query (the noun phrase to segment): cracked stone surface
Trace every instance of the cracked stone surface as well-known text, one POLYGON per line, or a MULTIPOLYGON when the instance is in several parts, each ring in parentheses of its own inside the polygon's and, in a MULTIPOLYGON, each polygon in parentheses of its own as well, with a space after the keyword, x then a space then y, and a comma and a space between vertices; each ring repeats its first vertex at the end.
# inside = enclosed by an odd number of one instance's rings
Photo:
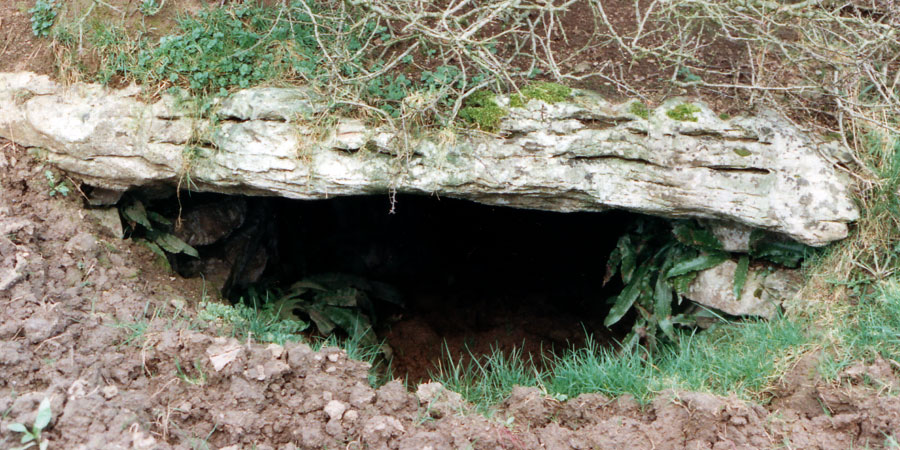
MULTIPOLYGON (((712 219, 781 233, 817 247, 847 236, 847 225, 859 216, 851 197, 849 183, 823 156, 835 152, 773 112, 723 120, 701 102, 696 122, 672 120, 665 113, 685 100, 673 99, 653 110, 647 120, 630 113, 630 103, 612 104, 590 91, 577 91, 569 101, 551 105, 534 99, 522 108, 510 108, 497 134, 466 132, 406 136, 385 126, 371 126, 359 120, 342 117, 316 122, 309 119, 325 111, 322 97, 308 88, 258 88, 239 91, 219 104, 217 125, 191 116, 167 95, 152 103, 140 100, 138 87, 114 90, 93 84, 61 85, 40 74, 0 72, 0 135, 21 145, 36 148, 51 163, 97 187, 120 191, 134 187, 185 184, 189 175, 191 190, 309 199, 390 192, 434 194, 496 205, 557 211, 600 211, 614 208, 667 217, 712 219)), ((497 97, 502 107, 508 107, 508 98, 497 97)))

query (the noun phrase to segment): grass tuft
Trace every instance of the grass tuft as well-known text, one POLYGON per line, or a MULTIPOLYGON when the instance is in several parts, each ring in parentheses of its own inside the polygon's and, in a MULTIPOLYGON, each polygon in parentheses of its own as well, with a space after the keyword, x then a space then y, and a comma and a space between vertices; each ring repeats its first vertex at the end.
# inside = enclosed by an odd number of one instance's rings
POLYGON ((433 380, 441 383, 448 389, 460 394, 465 400, 474 404, 479 413, 490 415, 494 406, 507 398, 515 386, 537 386, 542 384, 546 375, 538 370, 532 360, 524 358, 520 349, 515 349, 508 354, 494 347, 491 353, 480 358, 470 353, 468 358, 454 360, 449 354, 449 350, 445 348, 445 360, 431 376, 433 380))
POLYGON ((682 333, 680 346, 672 344, 658 348, 655 354, 640 346, 628 352, 602 347, 589 336, 582 348, 572 349, 557 357, 547 357, 545 370, 539 370, 532 360, 523 358, 519 350, 506 354, 497 350, 481 358, 471 355, 467 364, 447 357, 433 378, 475 405, 477 410, 487 414, 508 396, 515 385, 538 387, 558 400, 569 399, 588 393, 598 393, 612 397, 629 394, 642 404, 648 403, 659 392, 670 389, 706 392, 721 395, 733 394, 745 399, 762 399, 783 373, 810 348, 812 342, 800 324, 781 317, 769 321, 761 320, 727 324, 706 333, 682 333))

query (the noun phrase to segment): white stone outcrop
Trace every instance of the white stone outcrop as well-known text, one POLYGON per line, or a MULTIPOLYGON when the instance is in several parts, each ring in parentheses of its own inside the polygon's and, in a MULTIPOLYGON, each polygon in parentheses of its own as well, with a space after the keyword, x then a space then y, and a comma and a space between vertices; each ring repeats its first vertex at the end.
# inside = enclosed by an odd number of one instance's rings
POLYGON ((718 266, 699 272, 683 296, 695 302, 735 316, 756 316, 771 319, 785 300, 792 298, 798 291, 802 283, 802 278, 796 271, 769 267, 751 268, 748 273, 739 298, 734 294, 734 280, 738 265, 736 261, 728 260, 718 266))
MULTIPOLYGON (((662 216, 716 219, 778 232, 816 247, 847 236, 847 224, 859 216, 846 181, 823 156, 816 141, 774 113, 722 120, 700 102, 696 122, 673 120, 665 113, 682 102, 675 99, 655 109, 647 120, 630 113, 629 104, 613 104, 588 91, 577 91, 570 101, 550 105, 534 99, 522 108, 510 108, 497 134, 461 131, 408 136, 384 126, 372 126, 358 119, 339 117, 320 120, 326 106, 320 94, 306 88, 257 88, 237 92, 218 106, 218 121, 194 118, 169 96, 149 102, 141 99, 137 88, 115 90, 92 84, 63 85, 33 73, 0 73, 0 136, 27 147, 40 148, 48 161, 96 186, 117 190, 164 184, 195 190, 311 199, 392 191, 442 195, 498 205, 559 211, 598 211, 615 208, 662 216)), ((508 99, 497 97, 501 106, 508 107, 508 99)))

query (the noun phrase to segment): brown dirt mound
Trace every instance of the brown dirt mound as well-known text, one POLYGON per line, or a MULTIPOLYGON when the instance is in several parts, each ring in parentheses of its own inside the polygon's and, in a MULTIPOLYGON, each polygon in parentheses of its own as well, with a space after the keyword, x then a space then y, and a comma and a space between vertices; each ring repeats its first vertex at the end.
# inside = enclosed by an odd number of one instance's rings
MULTIPOLYGON (((787 445, 791 448, 848 448, 855 445, 882 446, 887 435, 900 427, 900 402, 864 387, 830 387, 814 381, 802 364, 785 382, 769 408, 702 393, 664 392, 643 409, 628 396, 613 400, 591 393, 563 403, 548 398, 534 388, 517 388, 491 419, 477 415, 455 394, 436 384, 421 385, 413 395, 397 380, 375 390, 366 383, 368 365, 348 359, 338 348, 314 352, 305 344, 269 345, 237 342, 196 326, 189 313, 203 288, 193 281, 171 277, 148 249, 111 237, 94 220, 98 212, 84 209, 76 189, 66 198, 50 196, 44 167, 9 142, 0 144, 0 406, 3 413, 0 445, 11 448, 18 440, 5 426, 14 422, 31 423, 42 398, 51 398, 54 418, 45 436, 54 448, 286 448, 765 448, 787 445)), ((897 382, 889 370, 876 365, 848 370, 848 380, 865 375, 897 382)))

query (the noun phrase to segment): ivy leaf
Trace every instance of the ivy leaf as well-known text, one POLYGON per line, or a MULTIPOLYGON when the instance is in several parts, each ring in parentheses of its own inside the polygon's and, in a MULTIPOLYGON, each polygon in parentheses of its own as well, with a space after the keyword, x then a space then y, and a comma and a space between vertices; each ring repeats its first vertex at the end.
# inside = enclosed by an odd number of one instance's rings
POLYGON ((734 293, 736 300, 740 300, 742 291, 744 286, 745 285, 749 270, 749 257, 746 255, 742 255, 738 262, 734 277, 734 293))
POLYGON ((690 259, 676 263, 666 274, 667 278, 675 277, 693 272, 701 271, 718 265, 728 259, 728 255, 720 251, 715 253, 705 253, 690 259))

